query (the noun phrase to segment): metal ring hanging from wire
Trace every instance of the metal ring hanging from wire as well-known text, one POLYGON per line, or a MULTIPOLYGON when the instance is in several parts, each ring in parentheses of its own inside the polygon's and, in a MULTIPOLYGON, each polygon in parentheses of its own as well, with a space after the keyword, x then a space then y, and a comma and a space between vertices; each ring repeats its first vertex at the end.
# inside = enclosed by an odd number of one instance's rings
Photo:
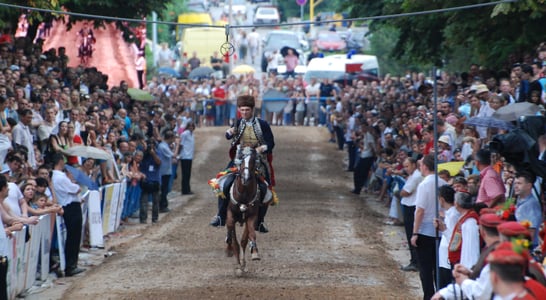
POLYGON ((232 56, 235 52, 235 46, 231 43, 229 41, 229 34, 230 28, 229 24, 226 24, 225 27, 226 42, 221 45, 220 48, 220 52, 222 56, 232 56))

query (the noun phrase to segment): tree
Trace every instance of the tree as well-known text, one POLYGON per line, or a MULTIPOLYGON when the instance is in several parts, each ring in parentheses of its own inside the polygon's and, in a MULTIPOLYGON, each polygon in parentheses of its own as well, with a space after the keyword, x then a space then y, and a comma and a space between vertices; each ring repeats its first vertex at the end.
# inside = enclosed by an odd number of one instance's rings
MULTIPOLYGON (((143 18, 148 15, 153 11, 161 12, 166 6, 166 2, 162 0, 148 0, 144 1, 138 0, 126 0, 122 1, 112 0, 97 0, 93 1, 83 0, 8 0, 3 3, 15 4, 23 6, 54 10, 58 11, 63 8, 70 12, 83 13, 92 15, 136 19, 143 18)), ((0 7, 0 25, 6 27, 15 28, 18 16, 25 11, 4 7, 0 7)), ((53 17, 60 17, 60 15, 51 14, 34 11, 28 12, 30 25, 29 34, 34 35, 37 27, 40 22, 46 18, 53 17)), ((131 33, 131 28, 139 24, 127 22, 115 21, 116 26, 123 31, 126 38, 130 39, 131 33)), ((95 27, 101 26, 105 22, 113 22, 105 19, 94 19, 82 17, 70 16, 68 19, 69 27, 76 22, 84 19, 93 20, 95 27)))
MULTIPOLYGON (((501 68, 517 61, 526 61, 535 56, 535 49, 538 44, 543 41, 543 28, 546 28, 546 9, 545 0, 527 0, 454 11, 407 17, 399 17, 372 21, 370 25, 370 33, 378 32, 384 26, 396 27, 399 32, 399 39, 389 53, 394 59, 399 60, 405 57, 415 62, 433 64, 440 67, 446 62, 460 61, 475 62, 489 68, 501 68), (457 57, 453 55, 463 55, 467 57, 457 57)), ((364 0, 357 2, 345 2, 342 7, 348 9, 352 17, 374 16, 416 12, 491 2, 484 0, 447 0, 443 1, 411 0, 364 0)))

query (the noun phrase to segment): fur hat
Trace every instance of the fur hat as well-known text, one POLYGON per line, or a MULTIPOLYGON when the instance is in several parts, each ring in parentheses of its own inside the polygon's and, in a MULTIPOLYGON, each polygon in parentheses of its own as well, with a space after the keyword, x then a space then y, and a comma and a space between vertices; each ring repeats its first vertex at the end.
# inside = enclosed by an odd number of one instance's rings
POLYGON ((255 100, 253 96, 243 95, 245 96, 239 96, 237 99, 237 106, 240 107, 246 106, 254 108, 255 106, 255 100))

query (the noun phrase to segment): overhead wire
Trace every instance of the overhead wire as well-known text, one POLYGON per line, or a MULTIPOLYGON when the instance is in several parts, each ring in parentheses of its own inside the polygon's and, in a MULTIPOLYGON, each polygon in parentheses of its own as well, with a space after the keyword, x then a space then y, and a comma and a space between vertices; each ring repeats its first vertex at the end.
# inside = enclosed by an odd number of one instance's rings
MULTIPOLYGON (((336 23, 342 20, 301 21, 276 24, 237 25, 218 25, 196 24, 190 24, 167 21, 159 21, 139 19, 115 17, 82 13, 66 11, 32 7, 14 4, 4 3, 0 3, 0 7, 5 7, 24 10, 72 16, 88 19, 99 19, 111 21, 118 21, 136 23, 151 23, 187 27, 227 28, 247 28, 266 27, 289 26, 302 26, 322 24, 336 23)), ((520 0, 500 0, 497 1, 460 6, 422 11, 384 15, 344 19, 341 21, 353 22, 377 20, 433 14, 491 6, 500 4, 517 2, 520 0)))

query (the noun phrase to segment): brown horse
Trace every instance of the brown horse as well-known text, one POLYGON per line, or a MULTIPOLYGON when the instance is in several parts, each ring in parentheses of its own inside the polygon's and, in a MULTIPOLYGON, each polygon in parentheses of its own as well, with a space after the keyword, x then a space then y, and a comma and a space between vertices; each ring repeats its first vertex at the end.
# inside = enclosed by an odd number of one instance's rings
POLYGON ((257 156, 256 150, 252 147, 247 146, 240 150, 235 162, 238 168, 234 182, 230 190, 230 200, 228 205, 226 225, 227 229, 227 236, 226 241, 227 245, 226 252, 227 256, 235 256, 237 263, 236 271, 239 276, 245 271, 246 262, 245 257, 246 247, 250 239, 250 250, 252 260, 260 260, 256 240, 255 223, 257 219, 260 202, 260 196, 256 174, 257 156), (238 221, 242 227, 244 224, 240 245, 236 235, 235 225, 238 221))

